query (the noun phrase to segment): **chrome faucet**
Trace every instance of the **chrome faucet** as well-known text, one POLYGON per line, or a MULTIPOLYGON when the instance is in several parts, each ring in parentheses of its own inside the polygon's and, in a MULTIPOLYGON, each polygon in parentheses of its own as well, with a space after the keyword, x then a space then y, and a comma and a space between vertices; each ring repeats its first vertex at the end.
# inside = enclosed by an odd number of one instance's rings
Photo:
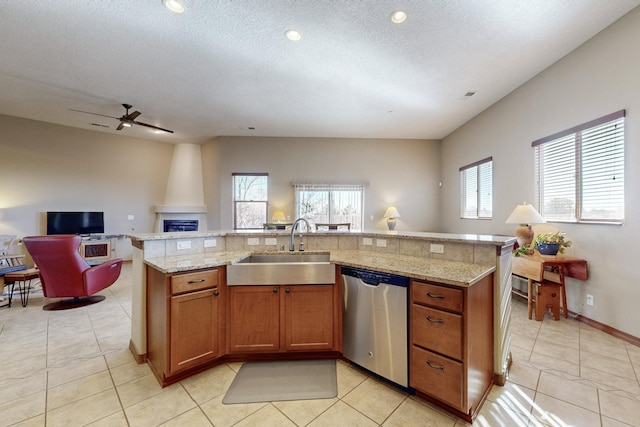
MULTIPOLYGON (((294 238, 296 227, 297 227, 299 222, 302 221, 306 224, 307 233, 311 230, 309 222, 306 219, 302 218, 297 218, 294 222, 291 228, 290 240, 289 251, 294 251, 295 249, 294 238)), ((304 251, 304 244, 302 240, 302 233, 300 233, 300 251, 304 251)))

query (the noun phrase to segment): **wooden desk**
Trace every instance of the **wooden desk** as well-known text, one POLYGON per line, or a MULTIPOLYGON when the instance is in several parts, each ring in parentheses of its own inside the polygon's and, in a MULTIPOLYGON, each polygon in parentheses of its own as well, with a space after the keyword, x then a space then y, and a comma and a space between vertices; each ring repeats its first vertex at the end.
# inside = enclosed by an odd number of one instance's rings
POLYGON ((540 255, 537 251, 532 255, 523 255, 516 257, 514 256, 512 262, 512 273, 528 279, 528 317, 532 318, 532 302, 533 282, 542 283, 546 281, 560 284, 562 293, 562 300, 564 315, 568 317, 566 298, 566 293, 564 283, 564 277, 571 277, 580 280, 587 280, 588 277, 587 264, 586 260, 562 255, 552 256, 540 255))

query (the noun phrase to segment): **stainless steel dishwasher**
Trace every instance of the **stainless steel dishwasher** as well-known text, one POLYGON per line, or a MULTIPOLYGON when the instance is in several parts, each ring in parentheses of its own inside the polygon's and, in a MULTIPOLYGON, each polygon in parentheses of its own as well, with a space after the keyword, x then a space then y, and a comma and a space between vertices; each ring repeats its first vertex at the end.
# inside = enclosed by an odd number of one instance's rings
POLYGON ((408 387, 407 293, 409 278, 397 275, 342 266, 343 286, 343 355, 352 362, 404 387, 408 387))

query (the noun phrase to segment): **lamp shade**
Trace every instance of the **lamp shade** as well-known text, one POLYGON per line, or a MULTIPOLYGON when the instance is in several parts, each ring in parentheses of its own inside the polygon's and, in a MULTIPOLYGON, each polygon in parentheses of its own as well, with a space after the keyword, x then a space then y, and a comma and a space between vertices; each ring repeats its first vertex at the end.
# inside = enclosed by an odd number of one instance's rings
POLYGON ((272 221, 277 222, 281 222, 286 220, 286 218, 283 211, 275 211, 272 217, 272 221))
POLYGON ((505 223, 508 224, 526 224, 524 225, 545 223, 545 220, 537 211, 531 204, 521 204, 516 207, 511 214, 507 219, 505 223))
POLYGON ((397 218, 401 217, 396 207, 395 206, 392 206, 388 207, 384 215, 384 218, 397 218))

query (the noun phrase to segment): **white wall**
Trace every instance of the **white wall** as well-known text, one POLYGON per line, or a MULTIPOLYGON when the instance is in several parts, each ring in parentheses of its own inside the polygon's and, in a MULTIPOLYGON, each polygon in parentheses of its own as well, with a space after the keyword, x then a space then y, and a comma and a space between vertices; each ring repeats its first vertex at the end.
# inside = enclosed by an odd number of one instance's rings
POLYGON ((636 185, 640 180, 640 97, 640 56, 637 49, 640 36, 640 8, 636 8, 604 31, 444 139, 442 145, 442 165, 444 185, 442 195, 442 224, 445 232, 513 234, 514 226, 503 223, 516 205, 525 201, 534 203, 535 186, 532 141, 621 109, 627 110, 625 145, 626 220, 623 226, 572 224, 551 224, 535 227, 539 232, 550 225, 566 232, 575 245, 569 253, 588 260, 590 279, 586 282, 571 280, 567 287, 569 309, 640 338, 640 273, 637 267, 636 241, 640 233, 640 220, 636 214, 640 209, 640 200, 636 185), (460 220, 459 215, 458 167, 493 155, 494 175, 494 219, 487 221, 460 220), (586 293, 594 295, 595 306, 586 306, 586 293))
MULTIPOLYGON (((105 232, 109 234, 123 234, 153 232, 155 221, 153 206, 163 203, 173 149, 173 145, 56 125, 42 122, 0 115, 0 234, 11 234, 19 237, 46 233, 46 211, 73 211, 78 210, 105 211, 105 232), (135 215, 133 222, 127 219, 129 214, 135 215)), ((119 241, 120 254, 130 258, 130 241, 119 241)))
POLYGON ((209 209, 209 228, 232 229, 232 205, 226 201, 232 200, 232 173, 269 172, 269 216, 276 210, 282 210, 293 219, 295 198, 292 181, 341 183, 368 182, 365 192, 365 229, 386 229, 386 222, 382 217, 388 205, 396 205, 401 215, 396 230, 439 231, 438 193, 440 147, 439 141, 425 140, 385 140, 302 138, 259 138, 221 137, 205 145, 203 152, 203 161, 208 179, 215 179, 210 173, 214 168, 218 170, 218 189, 213 189, 210 183, 205 183, 205 198, 209 209), (215 192, 219 190, 219 212, 212 209, 215 192))

